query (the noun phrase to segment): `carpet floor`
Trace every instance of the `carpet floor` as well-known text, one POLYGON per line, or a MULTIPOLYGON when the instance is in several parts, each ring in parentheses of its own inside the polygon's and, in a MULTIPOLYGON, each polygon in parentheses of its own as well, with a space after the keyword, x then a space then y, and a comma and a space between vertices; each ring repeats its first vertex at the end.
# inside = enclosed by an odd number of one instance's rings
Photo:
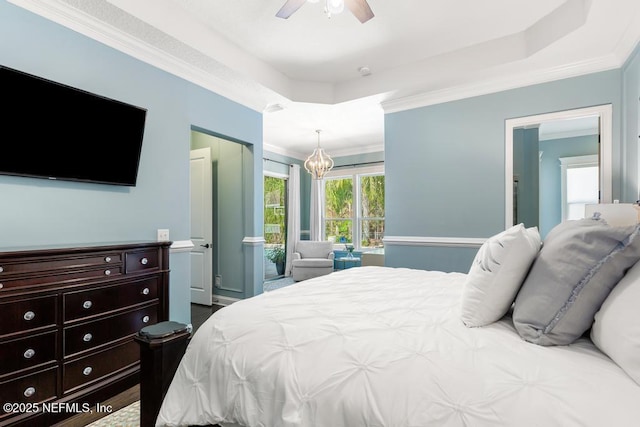
POLYGON ((292 277, 287 277, 279 279, 267 281, 263 283, 263 292, 267 292, 287 286, 291 285, 291 284, 295 283, 292 277))
POLYGON ((140 402, 137 401, 115 412, 88 425, 87 427, 140 427, 140 402))

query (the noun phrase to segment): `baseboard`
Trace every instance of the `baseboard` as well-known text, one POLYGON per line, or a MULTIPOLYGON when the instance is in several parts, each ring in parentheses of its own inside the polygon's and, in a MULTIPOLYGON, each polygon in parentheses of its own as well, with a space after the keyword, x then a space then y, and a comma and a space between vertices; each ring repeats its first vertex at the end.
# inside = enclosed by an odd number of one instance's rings
POLYGON ((218 295, 213 295, 213 303, 219 305, 226 306, 230 305, 235 302, 240 301, 240 299, 229 297, 222 296, 218 295))

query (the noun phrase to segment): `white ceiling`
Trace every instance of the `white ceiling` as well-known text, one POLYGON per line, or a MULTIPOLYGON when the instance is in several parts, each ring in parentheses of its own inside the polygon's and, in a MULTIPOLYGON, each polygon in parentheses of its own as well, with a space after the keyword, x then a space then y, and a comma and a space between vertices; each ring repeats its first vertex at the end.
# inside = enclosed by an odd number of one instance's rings
POLYGON ((317 143, 316 129, 322 129, 321 144, 332 156, 383 150, 383 113, 620 67, 640 39, 640 0, 367 0, 376 17, 362 24, 347 10, 328 19, 321 3, 306 3, 287 20, 274 16, 286 0, 7 0, 261 112, 276 105, 283 110, 264 113, 264 143, 267 150, 304 158, 317 143), (372 74, 362 77, 358 68, 367 66, 372 74))

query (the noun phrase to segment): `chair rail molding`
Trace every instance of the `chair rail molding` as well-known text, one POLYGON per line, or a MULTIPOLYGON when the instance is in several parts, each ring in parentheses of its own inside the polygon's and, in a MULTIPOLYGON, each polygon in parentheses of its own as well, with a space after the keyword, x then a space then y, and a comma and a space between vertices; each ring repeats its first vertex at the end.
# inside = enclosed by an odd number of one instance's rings
POLYGON ((479 248, 488 239, 486 238, 454 237, 440 237, 418 236, 386 236, 382 239, 385 246, 416 246, 439 247, 468 247, 479 248))
POLYGON ((262 236, 245 236, 242 241, 243 244, 251 245, 253 246, 262 245, 266 243, 265 238, 262 236))
POLYGON ((171 244, 170 249, 170 253, 190 252, 194 247, 194 243, 190 240, 183 240, 181 241, 175 241, 171 244))

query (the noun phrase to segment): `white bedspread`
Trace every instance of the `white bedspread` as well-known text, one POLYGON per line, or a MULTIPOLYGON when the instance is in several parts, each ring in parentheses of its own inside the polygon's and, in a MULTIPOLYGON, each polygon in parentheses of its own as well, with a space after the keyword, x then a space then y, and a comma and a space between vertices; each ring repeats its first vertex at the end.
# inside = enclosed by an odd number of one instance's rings
POLYGON ((459 315, 460 292, 465 275, 383 267, 366 267, 344 270, 244 300, 216 312, 194 335, 163 403, 156 425, 197 425, 227 422, 252 427, 315 427, 538 426, 605 426, 628 427, 640 425, 640 387, 586 338, 571 346, 543 347, 523 341, 515 331, 509 317, 487 327, 471 329, 464 326, 459 315))

